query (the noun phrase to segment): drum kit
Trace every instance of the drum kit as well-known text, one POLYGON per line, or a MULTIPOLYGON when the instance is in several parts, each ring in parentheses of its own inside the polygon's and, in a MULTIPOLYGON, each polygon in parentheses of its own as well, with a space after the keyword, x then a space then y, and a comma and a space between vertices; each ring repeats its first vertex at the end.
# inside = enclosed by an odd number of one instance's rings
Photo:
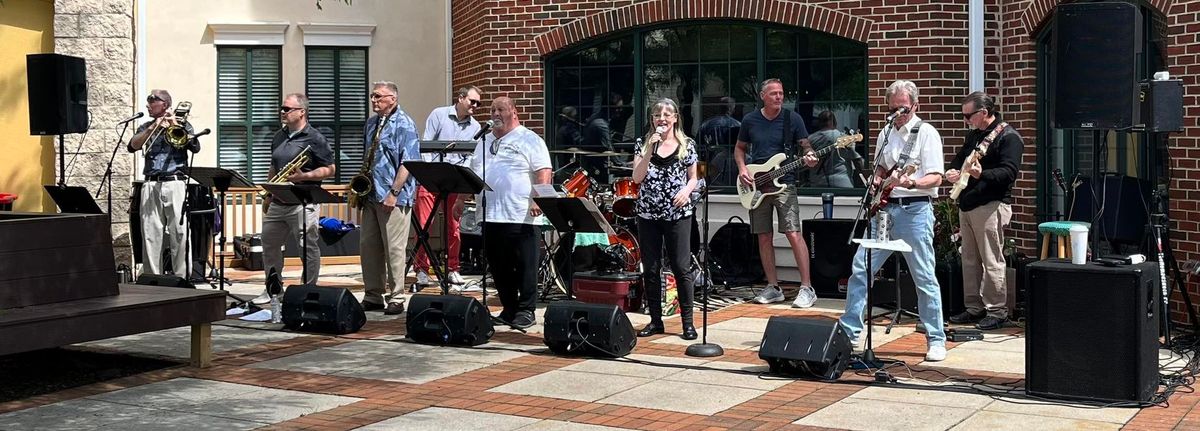
MULTIPOLYGON (((612 259, 621 262, 622 269, 626 271, 638 271, 640 260, 639 248, 636 236, 636 203, 638 196, 638 184, 630 177, 616 177, 609 183, 605 183, 606 179, 594 178, 585 170, 576 165, 575 171, 561 184, 563 191, 567 197, 582 197, 590 199, 600 209, 609 223, 613 225, 614 234, 609 236, 609 247, 604 250, 612 259)), ((578 156, 608 158, 607 166, 610 171, 628 171, 632 174, 632 168, 624 165, 632 162, 632 154, 613 151, 595 152, 573 148, 549 151, 552 153, 571 155, 571 161, 567 166, 574 165, 578 156)))

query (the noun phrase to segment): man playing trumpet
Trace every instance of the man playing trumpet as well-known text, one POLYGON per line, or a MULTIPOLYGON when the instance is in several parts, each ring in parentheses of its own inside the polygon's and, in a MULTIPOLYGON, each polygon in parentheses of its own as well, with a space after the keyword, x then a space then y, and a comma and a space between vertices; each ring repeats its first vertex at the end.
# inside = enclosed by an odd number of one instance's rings
POLYGON ((194 137, 192 126, 182 118, 177 118, 169 110, 172 104, 171 96, 166 90, 154 89, 147 98, 147 110, 152 120, 144 123, 138 127, 127 148, 129 152, 135 152, 145 147, 144 182, 139 196, 140 212, 143 235, 142 274, 165 274, 162 259, 164 244, 171 252, 170 273, 185 278, 188 253, 183 247, 187 226, 180 223, 182 217, 186 191, 186 179, 184 172, 189 152, 196 153, 201 149, 198 140, 194 137), (172 135, 167 131, 173 127, 186 133, 182 138, 167 139, 172 135))
MULTIPOLYGON (((295 184, 320 184, 322 180, 333 175, 335 170, 332 150, 325 137, 309 123, 307 115, 309 100, 303 93, 294 93, 286 96, 280 108, 280 118, 284 127, 276 132, 272 140, 271 166, 268 177, 274 182, 287 182, 295 184), (288 175, 284 178, 276 178, 281 172, 288 175)), ((298 235, 302 226, 307 237, 306 274, 305 284, 316 284, 319 276, 320 260, 318 225, 320 211, 318 204, 300 205, 291 205, 273 201, 273 197, 267 194, 263 203, 265 213, 262 228, 263 256, 264 270, 269 278, 273 270, 282 273, 284 264, 283 247, 289 234, 297 237, 297 244, 305 243, 298 235)), ((254 303, 265 303, 271 301, 266 291, 256 299, 254 303)))

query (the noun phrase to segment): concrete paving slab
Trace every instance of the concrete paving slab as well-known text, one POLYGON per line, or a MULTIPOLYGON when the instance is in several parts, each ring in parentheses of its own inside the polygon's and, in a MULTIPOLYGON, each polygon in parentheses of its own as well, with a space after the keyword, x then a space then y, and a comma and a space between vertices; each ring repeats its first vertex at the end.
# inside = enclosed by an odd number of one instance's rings
POLYGON ((513 382, 488 390, 492 392, 511 393, 592 402, 641 385, 651 382, 651 379, 625 376, 558 370, 548 372, 513 382))
POLYGON ((417 384, 421 384, 490 366, 488 363, 439 360, 417 360, 407 357, 385 356, 385 359, 369 364, 349 369, 340 370, 331 374, 343 376, 417 384))
POLYGON ((600 400, 597 402, 612 404, 698 414, 712 415, 767 393, 765 391, 724 386, 715 391, 713 385, 675 381, 655 381, 635 387, 600 400))
MULTIPOLYGON (((185 359, 190 358, 190 328, 184 327, 77 344, 79 346, 106 348, 122 352, 152 356, 185 359)), ((212 333, 213 352, 223 352, 273 342, 281 341, 299 337, 306 334, 248 329, 215 324, 212 333)))
POLYGON ((922 365, 928 365, 947 368, 1021 374, 1025 373, 1025 356, 1023 352, 1014 352, 1003 350, 994 350, 989 347, 976 344, 978 342, 967 342, 948 350, 945 360, 938 362, 922 362, 922 365))
POLYGON ((1119 430, 1123 425, 1113 423, 1031 415, 985 411, 981 411, 968 418, 950 430, 957 431, 970 431, 974 430, 987 431, 1027 431, 1031 430, 1048 431, 1075 431, 1079 430, 1096 431, 1119 430))
MULTIPOLYGON (((707 335, 708 342, 718 344, 727 349, 737 349, 757 351, 761 342, 762 337, 762 333, 758 333, 742 331, 714 329, 710 328, 707 335)), ((652 343, 661 343, 685 346, 689 346, 698 342, 698 340, 686 340, 674 335, 668 335, 652 341, 652 343)))
POLYGON ((534 424, 520 428, 519 431, 620 431, 629 430, 626 428, 619 428, 587 424, 549 420, 544 420, 534 424))
POLYGON ((994 412, 1011 413, 1027 416, 1037 416, 1113 423, 1118 424, 1125 424, 1140 411, 1134 408, 1104 408, 1100 409, 1084 407, 1075 407, 1070 405, 1031 400, 1020 400, 1016 402, 1006 402, 1002 400, 987 405, 983 410, 994 412))
POLYGON ((378 431, 395 430, 418 431, 493 430, 502 431, 519 429, 537 423, 538 419, 515 416, 455 409, 432 407, 419 410, 397 417, 356 429, 363 431, 378 431))
POLYGON ((851 398, 846 398, 792 423, 800 425, 852 430, 939 431, 948 429, 975 413, 974 409, 965 408, 851 398))
POLYGON ((993 402, 992 398, 982 394, 951 391, 950 388, 961 388, 965 386, 946 384, 923 384, 916 380, 905 383, 926 386, 930 389, 916 389, 909 387, 870 386, 852 394, 849 398, 866 400, 889 401, 908 404, 918 404, 934 406, 950 406, 966 408, 977 410, 993 402), (947 389, 939 391, 939 386, 947 389))
POLYGON ((793 381, 788 379, 768 378, 759 378, 770 369, 767 365, 750 365, 741 363, 725 362, 711 362, 703 365, 704 368, 712 368, 716 370, 702 369, 690 369, 667 376, 665 380, 684 382, 704 383, 716 386, 723 386, 768 391, 776 389, 793 381))

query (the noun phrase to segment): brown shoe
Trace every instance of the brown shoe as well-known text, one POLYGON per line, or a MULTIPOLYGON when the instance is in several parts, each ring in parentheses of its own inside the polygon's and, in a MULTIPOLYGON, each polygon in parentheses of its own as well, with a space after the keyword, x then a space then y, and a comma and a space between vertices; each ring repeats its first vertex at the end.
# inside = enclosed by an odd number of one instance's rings
POLYGON ((384 315, 396 315, 403 314, 405 310, 404 303, 400 302, 392 302, 387 304, 386 308, 384 310, 384 315))
POLYGON ((363 302, 362 307, 364 311, 377 311, 385 309, 385 305, 379 303, 369 302, 363 302))

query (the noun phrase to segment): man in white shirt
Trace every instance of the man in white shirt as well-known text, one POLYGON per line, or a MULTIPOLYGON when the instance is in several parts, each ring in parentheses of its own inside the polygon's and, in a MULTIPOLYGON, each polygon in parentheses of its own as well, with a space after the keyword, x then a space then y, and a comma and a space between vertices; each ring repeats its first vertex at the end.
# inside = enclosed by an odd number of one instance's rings
MULTIPOLYGON (((476 86, 467 86, 458 90, 455 104, 434 109, 427 118, 422 140, 459 141, 471 141, 480 129, 480 124, 472 117, 474 110, 481 102, 481 92, 476 86)), ((460 223, 463 206, 462 201, 456 194, 450 194, 445 201, 443 210, 449 209, 446 219, 446 239, 448 282, 455 285, 461 285, 466 282, 459 273, 460 267, 460 223)), ((426 190, 423 186, 418 186, 414 209, 419 224, 426 223, 435 201, 435 195, 426 190)), ((416 252, 414 259, 414 269, 417 275, 417 282, 421 285, 432 284, 429 278, 430 260, 425 250, 422 246, 416 252)), ((470 156, 465 153, 448 153, 443 157, 433 153, 423 155, 423 159, 428 162, 446 162, 461 166, 469 166, 470 156)))
POLYGON ((479 202, 485 208, 483 228, 484 246, 490 272, 493 276, 503 308, 498 317, 502 321, 516 328, 526 328, 535 324, 536 286, 539 253, 538 240, 541 211, 533 200, 532 185, 550 183, 552 175, 550 156, 543 139, 535 133, 521 125, 514 101, 507 97, 498 97, 492 103, 493 132, 485 136, 485 142, 476 148, 471 166, 492 190, 484 192, 479 202))
MULTIPOLYGON (((878 211, 889 214, 892 225, 889 238, 905 241, 913 250, 903 254, 916 286, 919 314, 926 333, 928 347, 926 361, 942 361, 946 355, 939 285, 935 273, 936 258, 933 247, 933 229, 935 220, 931 200, 937 197, 937 188, 943 181, 944 163, 941 138, 936 129, 916 116, 918 105, 918 89, 911 81, 899 80, 887 87, 886 98, 891 112, 898 113, 893 120, 879 135, 872 184, 877 189, 888 180, 897 186, 892 190, 887 205, 878 211), (907 150, 912 133, 917 133, 911 150, 907 150), (916 165, 915 171, 907 175, 905 167, 916 165)), ((892 252, 887 250, 867 250, 860 246, 853 261, 853 274, 848 285, 845 313, 839 319, 854 344, 858 345, 862 335, 866 301, 867 279, 875 274, 892 252), (871 251, 871 271, 867 271, 866 254, 871 251)))

